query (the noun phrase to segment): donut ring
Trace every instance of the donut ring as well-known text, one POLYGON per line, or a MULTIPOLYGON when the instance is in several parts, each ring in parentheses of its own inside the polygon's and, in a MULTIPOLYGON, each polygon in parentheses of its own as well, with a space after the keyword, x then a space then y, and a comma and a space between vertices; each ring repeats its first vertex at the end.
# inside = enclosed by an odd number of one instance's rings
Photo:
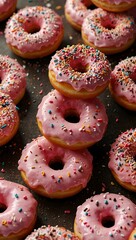
POLYGON ((119 184, 125 188, 132 191, 136 192, 136 163, 135 159, 136 151, 136 129, 130 129, 125 132, 121 133, 113 144, 112 144, 109 157, 110 157, 110 160, 108 165, 113 175, 119 184))
POLYGON ((42 195, 51 198, 63 198, 72 196, 76 194, 84 188, 85 188, 92 175, 92 161, 93 157, 87 150, 79 151, 73 151, 58 147, 55 143, 55 145, 50 142, 43 136, 35 139, 30 143, 26 145, 25 149, 23 151, 20 159, 18 163, 18 168, 21 172, 21 175, 26 184, 33 190, 42 195))
POLYGON ((136 25, 134 20, 133 17, 129 16, 126 14, 116 13, 112 13, 99 8, 96 9, 92 10, 84 20, 82 27, 81 34, 82 32, 82 38, 85 44, 92 46, 107 54, 113 54, 121 52, 125 50, 131 46, 134 42, 136 38, 136 25))
POLYGON ((77 236, 81 239, 90 240, 100 240, 98 239, 105 240, 112 240, 110 239, 118 240, 127 239, 134 228, 136 224, 136 205, 129 199, 122 195, 111 193, 101 193, 101 194, 93 196, 85 201, 82 205, 78 206, 75 219, 74 227, 74 231, 77 236))
POLYGON ((22 99, 25 93, 26 85, 26 74, 24 68, 18 63, 16 59, 12 59, 8 56, 4 56, 0 55, 0 80, 1 78, 0 87, 0 91, 6 94, 10 95, 10 96, 16 105, 21 99, 22 99))
POLYGON ((110 65, 105 55, 98 50, 90 47, 83 44, 78 44, 76 45, 68 46, 56 52, 52 58, 49 65, 49 78, 52 86, 64 95, 69 97, 82 99, 93 98, 95 97, 105 90, 109 82, 110 75, 111 71, 110 65))
POLYGON ((0 180, 0 205, 3 210, 4 211, 0 213, 0 239, 5 240, 22 239, 28 235, 33 229, 36 220, 37 212, 36 214, 37 208, 37 202, 33 197, 32 195, 26 187, 17 183, 12 182, 4 180, 0 180))
POLYGON ((18 11, 18 13, 13 15, 8 21, 5 30, 5 35, 6 41, 10 49, 16 54, 24 58, 32 59, 33 58, 40 58, 48 55, 55 51, 58 48, 62 41, 64 33, 64 30, 62 20, 60 16, 52 10, 48 8, 40 6, 36 6, 32 7, 27 7, 18 11))
POLYGON ((47 239, 57 240, 57 239, 74 240, 79 240, 79 238, 72 233, 72 232, 68 230, 63 227, 53 226, 47 225, 49 226, 43 226, 39 228, 29 235, 25 240, 32 240, 37 239, 41 240, 46 237, 47 237, 47 239))
POLYGON ((56 90, 54 90, 43 97, 41 102, 38 107, 37 118, 38 125, 41 132, 48 140, 63 147, 75 150, 76 149, 82 149, 88 147, 97 142, 101 140, 105 132, 107 126, 108 120, 105 108, 103 104, 98 99, 86 100, 74 99, 68 98, 62 95, 56 90), (75 118, 73 123, 73 119, 68 120, 71 117, 75 118))
POLYGON ((136 227, 132 232, 128 240, 135 240, 136 238, 136 227))
POLYGON ((128 10, 131 9, 131 8, 136 6, 136 4, 135 0, 100 0, 102 1, 96 0, 92 0, 93 3, 98 7, 106 10, 112 12, 123 12, 128 10))
POLYGON ((5 20, 12 15, 16 8, 17 2, 17 0, 11 0, 13 1, 9 0, 0 0, 0 22, 5 20))
POLYGON ((74 28, 79 31, 81 30, 81 27, 84 19, 90 11, 90 10, 86 8, 91 5, 91 1, 81 0, 66 0, 66 1, 64 9, 65 12, 65 16, 67 20, 72 26, 74 28))
POLYGON ((15 135, 19 127, 20 119, 19 121, 19 116, 15 105, 12 100, 9 96, 10 95, 6 95, 1 92, 0 93, 0 146, 2 146, 9 142, 15 135))
POLYGON ((120 61, 118 65, 116 65, 113 71, 112 71, 109 85, 109 89, 112 95, 116 102, 125 108, 129 110, 131 110, 136 111, 136 83, 135 85, 136 77, 136 57, 132 57, 128 58, 125 58, 127 59, 120 61))

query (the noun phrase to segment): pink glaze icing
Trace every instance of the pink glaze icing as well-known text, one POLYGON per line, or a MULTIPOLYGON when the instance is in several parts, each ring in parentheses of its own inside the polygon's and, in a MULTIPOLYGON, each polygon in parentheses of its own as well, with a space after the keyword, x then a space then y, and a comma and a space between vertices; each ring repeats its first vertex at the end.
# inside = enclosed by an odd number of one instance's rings
POLYGON ((136 158, 135 160, 136 152, 136 129, 130 129, 125 132, 121 133, 113 144, 112 144, 110 152, 110 160, 108 165, 110 169, 114 171, 118 176, 118 177, 121 181, 129 183, 133 185, 134 186, 136 186, 136 158))
MULTIPOLYGON (((65 14, 66 12, 69 16, 70 14, 71 19, 76 23, 81 26, 85 17, 87 16, 90 11, 91 10, 87 9, 86 3, 85 0, 67 0, 65 4, 65 14)), ((90 4, 91 6, 91 2, 90 0, 90 4)))
POLYGON ((115 4, 118 5, 122 3, 126 3, 131 4, 133 2, 135 2, 135 0, 100 0, 103 2, 107 2, 111 4, 115 4))
POLYGON ((16 107, 11 98, 7 95, 4 95, 1 91, 0 94, 0 147, 2 142, 5 136, 10 136, 10 134, 13 130, 16 124, 18 123, 19 119, 18 113, 16 107))
POLYGON ((39 50, 43 47, 48 47, 54 45, 56 41, 56 39, 58 39, 62 33, 63 29, 63 25, 61 17, 51 9, 45 7, 39 6, 36 6, 32 7, 27 7, 18 11, 18 13, 13 15, 8 21, 5 30, 5 34, 6 42, 11 45, 17 47, 20 51, 25 52, 31 52, 39 50), (37 32, 32 34, 31 31, 34 28, 38 30, 37 32))
POLYGON ((102 47, 111 47, 115 46, 116 47, 120 47, 126 44, 130 40, 136 37, 136 26, 133 17, 126 15, 128 14, 116 13, 112 13, 99 8, 96 9, 92 10, 84 20, 83 24, 82 25, 82 34, 83 32, 86 36, 87 34, 88 41, 92 42, 95 46, 102 47))
POLYGON ((34 199, 32 195, 26 187, 17 183, 15 183, 8 181, 4 180, 0 180, 0 203, 6 207, 6 209, 4 212, 0 213, 0 235, 2 235, 6 238, 7 237, 11 234, 16 234, 30 226, 36 217, 36 211, 37 203, 35 199, 34 199))
POLYGON ((12 8, 13 5, 17 3, 17 0, 11 0, 13 1, 9 0, 0 0, 0 14, 6 12, 11 8, 12 8))
POLYGON ((110 85, 111 83, 112 90, 117 96, 124 97, 131 103, 132 103, 136 104, 136 57, 132 57, 128 58, 125 58, 127 59, 123 60, 117 65, 115 67, 111 74, 110 85))
POLYGON ((55 73, 56 79, 59 82, 65 82, 71 85, 75 90, 80 91, 81 89, 85 89, 91 92, 92 91, 97 87, 107 83, 109 81, 111 70, 110 65, 108 61, 106 56, 98 50, 86 45, 82 44, 78 44, 76 45, 68 46, 60 50, 58 50, 52 58, 49 65, 49 70, 51 70, 55 73), (82 67, 85 71, 84 72, 80 72, 82 67))
POLYGON ((136 205, 129 199, 122 195, 111 193, 101 193, 101 194, 93 196, 85 201, 84 203, 77 208, 75 222, 77 226, 77 230, 81 233, 82 237, 83 240, 113 240, 111 239, 118 240, 127 240, 130 234, 134 228, 136 224, 136 205), (106 227, 105 224, 109 221, 112 223, 110 227, 106 227))
POLYGON ((44 132, 46 136, 50 136, 59 138, 66 143, 69 147, 74 144, 79 143, 96 142, 102 139, 108 123, 108 119, 104 105, 96 98, 91 100, 87 100, 75 99, 68 98, 60 94, 57 90, 50 91, 46 96, 44 96, 41 102, 38 107, 37 118, 41 123, 43 128, 43 132, 44 132), (79 117, 79 122, 75 123, 68 122, 65 118, 66 113, 70 111, 71 109, 75 111, 79 117))
POLYGON ((58 191, 65 191, 70 189, 81 185, 84 188, 87 184, 92 174, 92 162, 93 158, 91 154, 87 150, 79 151, 74 151, 62 148, 50 142, 43 136, 35 139, 30 143, 28 143, 22 152, 22 155, 18 163, 19 164, 18 169, 21 171, 25 172, 27 178, 30 186, 34 188, 41 186, 44 188, 47 193, 55 193, 58 191), (62 163, 63 167, 64 168, 55 170, 56 169, 51 168, 50 164, 58 161, 62 163))
POLYGON ((8 56, 4 56, 0 55, 0 80, 1 78, 0 87, 0 91, 11 96, 12 100, 16 102, 16 99, 19 97, 22 90, 26 88, 26 74, 24 68, 18 63, 16 59, 12 59, 8 56))
POLYGON ((48 225, 49 226, 43 226, 40 228, 39 228, 32 233, 32 234, 28 236, 25 240, 36 240, 36 239, 40 240, 44 239, 53 240, 79 240, 79 238, 75 236, 72 232, 62 227, 54 226, 56 227, 52 226, 48 225))

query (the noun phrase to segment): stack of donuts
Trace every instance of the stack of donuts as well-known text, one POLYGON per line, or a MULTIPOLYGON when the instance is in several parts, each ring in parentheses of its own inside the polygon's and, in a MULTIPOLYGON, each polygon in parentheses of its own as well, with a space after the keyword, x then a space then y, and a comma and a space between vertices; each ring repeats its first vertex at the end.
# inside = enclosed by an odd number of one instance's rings
POLYGON ((76 1, 72 0, 67 0, 65 6, 65 14, 66 18, 71 25, 76 29, 82 32, 81 33, 82 38, 85 44, 94 47, 107 54, 113 54, 121 52, 125 50, 131 46, 134 42, 136 38, 136 25, 133 17, 129 15, 126 11, 135 6, 136 6, 136 0, 104 0, 100 1, 96 0, 93 0, 92 3, 94 3, 97 8, 93 9, 94 10, 87 9, 88 5, 85 1, 77 0, 76 1))
POLYGON ((101 101, 96 97, 105 89, 108 84, 111 70, 110 65, 105 55, 98 50, 83 44, 78 44, 76 45, 68 46, 58 51, 53 55, 49 65, 49 79, 55 89, 44 96, 38 107, 38 111, 36 117, 39 129, 43 136, 33 140, 31 143, 26 146, 19 161, 19 169, 24 180, 33 190, 45 196, 52 198, 62 198, 74 195, 86 187, 87 184, 91 177, 92 171, 92 156, 86 148, 101 140, 106 130, 108 122, 108 119, 105 108, 101 101), (35 173, 38 177, 35 179, 35 173))

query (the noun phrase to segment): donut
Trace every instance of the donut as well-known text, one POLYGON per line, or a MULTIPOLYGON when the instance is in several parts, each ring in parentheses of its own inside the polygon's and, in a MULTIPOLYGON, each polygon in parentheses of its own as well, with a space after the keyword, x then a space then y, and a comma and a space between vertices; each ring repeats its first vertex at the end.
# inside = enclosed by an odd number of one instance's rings
POLYGON ((10 95, 5 95, 4 93, 0 92, 0 146, 2 146, 9 142, 15 135, 16 134, 19 127, 19 123, 20 123, 18 112, 15 105, 13 101, 9 96, 10 95))
POLYGON ((75 219, 74 226, 74 231, 77 236, 81 239, 88 240, 112 240, 110 239, 119 240, 125 239, 127 240, 130 234, 134 228, 136 224, 136 206, 131 200, 124 196, 119 194, 109 193, 108 192, 104 193, 98 194, 87 199, 82 205, 78 206, 75 219))
POLYGON ((53 90, 43 97, 41 102, 38 107, 37 115, 36 115, 38 126, 43 136, 44 136, 50 141, 63 147, 75 150, 84 148, 88 147, 101 140, 106 130, 108 122, 108 119, 104 105, 102 104, 100 100, 96 98, 91 100, 85 100, 68 98, 59 93, 57 90, 53 90))
POLYGON ((21 175, 26 184, 33 190, 42 195, 46 197, 53 198, 63 198, 73 196, 87 186, 87 184, 91 177, 92 173, 92 162, 93 158, 89 151, 85 150, 74 151, 67 149, 62 148, 50 142, 43 136, 42 136, 35 139, 30 143, 27 144, 22 153, 21 157, 18 163, 18 169, 21 173, 21 175))
POLYGON ((76 44, 78 45, 67 46, 62 49, 57 51, 52 57, 48 67, 49 69, 49 79, 53 87, 64 95, 68 97, 84 99, 93 98, 97 96, 104 91, 109 83, 110 76, 111 70, 109 62, 106 56, 98 50, 86 45, 82 44, 76 44))
POLYGON ((17 2, 17 0, 11 0, 13 1, 9 0, 0 0, 0 22, 5 20, 12 15, 16 8, 17 2))
POLYGON ((26 187, 17 183, 12 182, 5 180, 0 180, 0 205, 2 212, 1 210, 0 217, 0 239, 3 240, 15 239, 14 240, 20 239, 24 239, 33 229, 36 221, 37 213, 37 202, 29 191, 26 187))
POLYGON ((64 8, 65 16, 67 20, 72 26, 74 29, 75 27, 75 29, 80 31, 81 29, 82 24, 84 19, 90 11, 90 10, 86 8, 91 5, 91 1, 81 0, 66 0, 66 2, 64 8))
POLYGON ((88 45, 96 48, 106 54, 115 54, 123 51, 129 48, 134 42, 136 38, 136 25, 133 17, 126 14, 120 13, 114 13, 106 11, 100 8, 98 8, 91 11, 84 20, 82 26, 81 32, 84 43, 88 45))
POLYGON ((132 232, 128 240, 136 240, 136 227, 132 232))
POLYGON ((74 233, 68 230, 63 227, 56 226, 52 226, 48 225, 49 226, 43 226, 39 228, 29 235, 25 240, 34 240, 38 239, 39 240, 46 239, 57 240, 61 239, 66 240, 79 240, 79 238, 78 237, 74 235, 74 233))
POLYGON ((116 65, 114 69, 111 73, 111 76, 109 84, 109 89, 113 98, 114 98, 116 102, 126 109, 136 111, 136 83, 135 85, 136 77, 136 57, 129 57, 131 58, 127 58, 124 60, 120 61, 118 65, 116 65))
POLYGON ((136 129, 131 129, 121 133, 117 138, 113 144, 111 145, 111 149, 109 155, 109 161, 108 166, 112 173, 115 178, 120 185, 129 190, 136 192, 136 158, 135 160, 136 152, 136 129))
POLYGON ((5 34, 6 42, 10 49, 17 55, 24 58, 31 59, 36 58, 40 58, 49 55, 57 49, 61 43, 63 39, 64 33, 64 29, 61 17, 55 12, 51 9, 45 7, 39 6, 35 6, 33 7, 26 7, 20 10, 10 18, 7 22, 5 30, 5 34))
POLYGON ((122 12, 126 11, 135 6, 136 6, 136 1, 134 0, 100 0, 102 1, 96 0, 92 0, 93 3, 98 7, 106 10, 110 12, 110 11, 113 12, 122 12))
POLYGON ((4 56, 0 55, 0 91, 6 94, 10 95, 10 96, 16 105, 21 99, 22 99, 25 93, 26 85, 26 74, 24 68, 18 63, 16 59, 13 59, 8 56, 4 56))

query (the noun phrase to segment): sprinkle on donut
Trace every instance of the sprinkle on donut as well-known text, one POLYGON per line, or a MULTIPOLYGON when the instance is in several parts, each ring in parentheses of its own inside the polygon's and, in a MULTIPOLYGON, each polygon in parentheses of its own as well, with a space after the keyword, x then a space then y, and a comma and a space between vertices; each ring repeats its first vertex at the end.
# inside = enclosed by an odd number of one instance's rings
POLYGON ((119 136, 113 144, 112 144, 110 152, 110 160, 108 165, 114 175, 118 182, 118 178, 119 180, 119 181, 122 185, 130 190, 136 191, 136 145, 136 129, 132 129, 128 130, 119 135, 119 136))
POLYGON ((82 205, 78 206, 76 214, 74 230, 76 235, 81 239, 88 240, 100 239, 103 240, 113 240, 111 239, 118 240, 127 239, 134 228, 136 224, 136 205, 129 199, 122 195, 111 193, 101 193, 101 194, 93 196, 85 201, 82 205))

